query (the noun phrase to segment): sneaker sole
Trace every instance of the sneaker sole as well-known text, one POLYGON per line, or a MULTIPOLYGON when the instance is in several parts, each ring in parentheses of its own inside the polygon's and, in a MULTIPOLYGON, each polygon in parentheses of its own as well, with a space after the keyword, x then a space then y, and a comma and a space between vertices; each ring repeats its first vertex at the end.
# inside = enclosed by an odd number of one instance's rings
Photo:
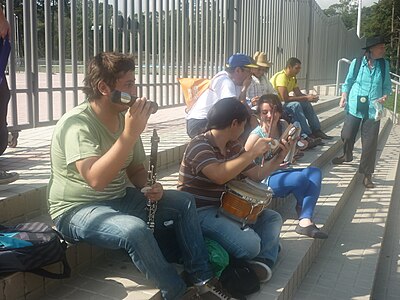
POLYGON ((261 262, 255 261, 248 261, 249 264, 259 265, 263 267, 266 271, 267 272, 267 276, 266 279, 260 280, 261 283, 265 283, 269 281, 272 277, 272 271, 269 266, 268 266, 265 264, 261 262))

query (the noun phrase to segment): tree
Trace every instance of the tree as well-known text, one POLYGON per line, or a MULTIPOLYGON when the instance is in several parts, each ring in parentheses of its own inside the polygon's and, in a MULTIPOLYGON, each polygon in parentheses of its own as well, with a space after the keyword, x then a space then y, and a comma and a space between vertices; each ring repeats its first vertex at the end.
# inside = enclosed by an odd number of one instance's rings
POLYGON ((324 11, 327 16, 334 16, 339 15, 341 18, 346 28, 349 29, 356 27, 357 23, 357 13, 358 7, 356 2, 355 1, 347 0, 340 0, 339 3, 328 6, 330 7, 324 10, 324 11))
POLYGON ((399 72, 400 36, 400 1, 396 0, 382 0, 372 6, 370 15, 363 20, 362 27, 363 31, 367 37, 369 36, 380 35, 385 36, 390 43, 387 48, 387 54, 390 58, 391 64, 391 68, 397 75, 399 72))
MULTIPOLYGON (((381 0, 371 6, 362 8, 361 29, 361 35, 367 37, 378 35, 382 35, 391 41, 387 48, 387 56, 390 57, 391 65, 391 69, 398 74, 400 62, 399 60, 400 48, 400 0, 381 0)), ((354 28, 357 24, 357 1, 344 0, 340 0, 340 3, 331 5, 329 8, 324 10, 325 14, 329 16, 339 15, 347 29, 354 28)))

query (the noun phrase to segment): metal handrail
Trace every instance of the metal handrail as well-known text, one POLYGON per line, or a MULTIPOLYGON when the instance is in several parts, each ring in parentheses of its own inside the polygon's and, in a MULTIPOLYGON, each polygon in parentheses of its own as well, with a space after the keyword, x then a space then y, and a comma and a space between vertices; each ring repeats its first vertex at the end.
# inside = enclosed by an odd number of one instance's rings
POLYGON ((351 61, 345 58, 342 58, 338 60, 337 65, 337 71, 336 82, 336 86, 335 90, 336 92, 336 96, 340 96, 339 91, 339 78, 341 62, 346 62, 347 64, 351 64, 351 61))
POLYGON ((397 73, 390 72, 390 75, 398 78, 397 79, 399 82, 400 80, 400 75, 396 74, 397 73))
MULTIPOLYGON (((397 124, 397 107, 398 95, 400 83, 400 81, 397 81, 392 79, 391 81, 395 86, 395 97, 394 102, 393 119, 393 124, 397 124)), ((400 76, 396 76, 400 78, 400 76)), ((394 75, 396 75, 395 73, 394 75)))

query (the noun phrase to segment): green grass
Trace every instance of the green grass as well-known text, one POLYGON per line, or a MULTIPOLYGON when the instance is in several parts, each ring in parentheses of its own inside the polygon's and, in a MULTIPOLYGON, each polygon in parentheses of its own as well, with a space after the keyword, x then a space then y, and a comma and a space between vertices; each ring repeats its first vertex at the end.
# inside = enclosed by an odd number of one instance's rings
MULTIPOLYGON (((394 93, 388 97, 383 106, 392 111, 394 110, 394 103, 395 95, 394 93)), ((400 113, 400 94, 398 97, 397 109, 397 113, 400 113)))

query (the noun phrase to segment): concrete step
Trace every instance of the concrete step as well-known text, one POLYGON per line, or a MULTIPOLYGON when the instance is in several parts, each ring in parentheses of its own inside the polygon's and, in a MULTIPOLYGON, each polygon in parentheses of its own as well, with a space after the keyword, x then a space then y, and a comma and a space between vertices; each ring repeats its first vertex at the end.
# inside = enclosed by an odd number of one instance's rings
MULTIPOLYGON (((263 286, 260 292, 249 297, 250 300, 259 299, 292 299, 297 288, 302 282, 324 242, 323 240, 316 240, 298 236, 295 232, 295 227, 297 223, 294 209, 295 203, 294 198, 291 206, 279 211, 285 220, 281 235, 281 241, 283 245, 283 249, 281 257, 274 271, 274 275, 271 281, 263 286)), ((330 234, 327 242, 332 240, 331 233, 333 229, 333 225, 338 217, 343 211, 343 207, 347 200, 352 196, 354 187, 358 181, 357 171, 359 155, 360 139, 356 142, 354 163, 339 166, 335 166, 330 163, 331 158, 335 155, 334 149, 338 149, 341 145, 341 141, 335 139, 323 147, 329 147, 322 155, 316 158, 319 153, 311 153, 318 150, 307 151, 305 156, 302 158, 300 166, 315 165, 321 168, 323 173, 323 181, 321 193, 314 214, 314 220, 317 225, 330 234)), ((381 121, 381 127, 380 140, 384 136, 391 123, 390 119, 387 118, 381 121)), ((337 136, 339 135, 341 126, 337 126, 328 133, 337 136)))
POLYGON ((321 85, 314 87, 314 88, 319 95, 321 96, 325 96, 329 95, 333 96, 336 95, 336 84, 329 84, 327 85, 321 85))
MULTIPOLYGON (((374 282, 370 299, 375 299, 394 300, 399 298, 400 292, 400 271, 398 267, 400 264, 400 216, 400 173, 399 169, 400 159, 397 165, 397 173, 394 179, 389 210, 385 226, 385 231, 375 275, 374 282)), ((396 126, 394 130, 398 133, 400 129, 396 126)), ((390 165, 390 167, 394 166, 397 162, 393 161, 393 165, 390 165)), ((382 154, 381 159, 386 159, 382 154)))
MULTIPOLYGON (((334 299, 386 299, 382 293, 372 296, 373 284, 381 250, 385 227, 391 201, 398 203, 398 199, 392 196, 394 191, 396 174, 400 174, 399 170, 400 138, 400 129, 398 125, 389 132, 382 133, 383 140, 378 148, 378 157, 374 178, 377 185, 376 189, 366 190, 361 183, 362 177, 357 175, 354 179, 355 183, 351 191, 351 196, 348 200, 333 227, 329 238, 323 246, 298 290, 294 299, 334 299)), ((377 287, 384 291, 386 286, 381 283, 377 287)), ((398 299, 398 294, 393 299, 398 299)), ((382 278, 378 277, 378 282, 382 278)))

